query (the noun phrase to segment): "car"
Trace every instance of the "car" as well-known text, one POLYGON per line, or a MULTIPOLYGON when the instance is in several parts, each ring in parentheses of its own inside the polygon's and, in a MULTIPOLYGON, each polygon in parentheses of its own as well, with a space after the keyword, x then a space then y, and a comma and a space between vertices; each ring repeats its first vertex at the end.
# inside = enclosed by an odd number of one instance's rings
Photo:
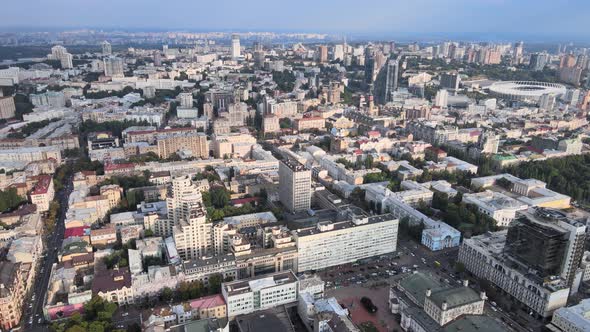
POLYGON ((377 306, 375 306, 370 298, 366 297, 362 297, 360 301, 361 303, 369 313, 376 313, 378 309, 377 306))
POLYGON ((497 307, 497 303, 495 301, 491 301, 490 304, 495 307, 496 305, 497 307))
POLYGON ((128 312, 124 312, 122 315, 122 317, 125 317, 129 315, 129 313, 128 312))

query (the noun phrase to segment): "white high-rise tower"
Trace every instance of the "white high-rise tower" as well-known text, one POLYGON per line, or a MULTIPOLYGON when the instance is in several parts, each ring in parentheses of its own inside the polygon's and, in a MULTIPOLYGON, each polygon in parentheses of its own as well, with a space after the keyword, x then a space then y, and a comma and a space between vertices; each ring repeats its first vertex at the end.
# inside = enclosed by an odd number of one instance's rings
POLYGON ((239 58, 241 55, 240 42, 239 35, 235 34, 232 35, 231 44, 231 54, 233 59, 239 58))

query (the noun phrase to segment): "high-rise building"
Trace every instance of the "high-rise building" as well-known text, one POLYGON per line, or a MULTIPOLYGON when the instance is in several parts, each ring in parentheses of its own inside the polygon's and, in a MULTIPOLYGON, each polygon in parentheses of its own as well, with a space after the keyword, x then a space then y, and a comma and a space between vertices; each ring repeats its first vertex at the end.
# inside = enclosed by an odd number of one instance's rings
POLYGON ((444 89, 457 90, 459 89, 460 80, 460 76, 456 73, 442 73, 440 77, 440 87, 444 89))
POLYGON ((183 108, 192 108, 193 106, 193 94, 191 93, 180 93, 178 96, 178 97, 180 101, 180 107, 183 108))
POLYGON ((488 130, 481 134, 478 140, 478 145, 482 153, 491 154, 495 154, 498 152, 499 144, 499 136, 492 131, 488 130))
POLYGON ((536 271, 540 277, 548 277, 557 275, 564 279, 571 288, 577 275, 583 257, 586 234, 586 227, 584 223, 567 218, 564 214, 556 210, 537 208, 526 212, 522 212, 522 216, 514 222, 508 231, 506 241, 506 250, 512 257, 525 264, 531 269, 536 271))
POLYGON ((16 109, 14 99, 12 96, 4 97, 0 97, 0 119, 6 119, 13 118, 15 115, 16 109))
POLYGON ((390 59, 387 64, 386 80, 385 95, 385 101, 389 102, 393 100, 393 92, 397 91, 398 85, 399 61, 397 60, 390 59))
POLYGON ((575 66, 573 67, 564 67, 560 68, 558 72, 559 74, 559 79, 562 81, 576 86, 580 84, 581 77, 583 70, 582 68, 575 66))
POLYGON ((333 53, 333 60, 343 60, 344 58, 344 49, 342 44, 337 44, 334 46, 333 53))
POLYGON ((535 53, 531 54, 530 60, 529 63, 529 68, 535 71, 539 71, 543 70, 546 65, 549 61, 549 54, 545 53, 546 52, 543 52, 539 53, 535 53))
POLYGON ((358 260, 389 253, 396 250, 399 220, 392 214, 387 214, 370 216, 356 211, 348 210, 343 212, 348 220, 337 222, 328 221, 319 223, 315 226, 294 231, 293 234, 298 252, 298 268, 299 272, 314 270, 319 270, 342 264, 354 262, 358 260))
POLYGON ((517 42, 514 47, 513 58, 513 64, 515 64, 516 65, 521 63, 523 58, 523 47, 524 49, 523 42, 521 41, 519 42, 517 42))
POLYGON ((259 42, 255 42, 254 45, 254 51, 253 56, 256 69, 257 68, 263 68, 264 66, 265 59, 265 55, 263 47, 259 42))
POLYGON ((435 106, 443 108, 446 108, 448 105, 448 92, 446 89, 442 89, 438 91, 435 97, 435 106))
POLYGON ((580 89, 568 89, 564 98, 564 100, 570 104, 571 105, 577 105, 580 99, 581 93, 580 89))
POLYGON ((103 60, 104 62, 104 68, 105 76, 112 77, 123 77, 124 75, 124 70, 123 59, 115 57, 108 57, 103 60))
POLYGON ((539 100, 539 108, 543 110, 550 111, 551 111, 555 108, 556 102, 556 95, 552 93, 546 93, 541 96, 539 100))
POLYGON ((106 40, 101 43, 102 53, 104 55, 111 55, 112 53, 112 48, 111 44, 107 41, 106 40))
POLYGON ((60 61, 61 68, 65 69, 69 69, 73 68, 73 56, 69 53, 67 52, 66 48, 60 45, 56 45, 51 48, 51 55, 48 55, 48 58, 60 61))
POLYGON ((233 34, 231 38, 231 55, 233 59, 236 59, 240 57, 241 55, 241 51, 240 40, 239 35, 235 34, 233 34))
POLYGON ((328 61, 328 50, 327 46, 323 45, 319 45, 321 46, 318 46, 318 58, 319 62, 324 63, 328 61))
POLYGON ((212 223, 207 221, 205 208, 202 203, 196 203, 192 202, 182 207, 180 218, 178 222, 173 229, 173 236, 177 251, 182 260, 190 260, 199 259, 212 253, 213 248, 212 223))
POLYGON ((161 66, 162 64, 161 60, 161 56, 160 52, 156 50, 156 51, 153 52, 154 66, 161 66))
POLYGON ((305 168, 305 166, 297 161, 292 159, 285 160, 282 160, 279 164, 279 198, 284 207, 290 212, 295 212, 309 209, 311 201, 311 170, 305 168))
MULTIPOLYGON (((464 240, 459 251, 458 261, 462 263, 468 271, 479 279, 487 281, 501 289, 512 299, 518 301, 538 316, 545 317, 550 317, 555 310, 566 305, 570 290, 561 277, 557 276, 546 278, 537 275, 525 264, 515 262, 511 255, 506 254, 507 230, 496 232, 489 232, 464 240)), ((536 249, 542 251, 541 246, 536 249)), ((537 246, 539 241, 535 241, 537 246)))
POLYGON ((560 68, 571 68, 576 66, 577 62, 577 58, 572 54, 568 54, 563 56, 562 55, 560 62, 560 68))
POLYGON ((68 53, 65 53, 61 55, 59 59, 60 61, 61 68, 66 69, 72 69, 73 67, 73 58, 72 54, 68 53))
POLYGON ((364 61, 365 69, 365 82, 368 84, 373 84, 375 77, 375 51, 372 45, 368 45, 365 49, 364 61))

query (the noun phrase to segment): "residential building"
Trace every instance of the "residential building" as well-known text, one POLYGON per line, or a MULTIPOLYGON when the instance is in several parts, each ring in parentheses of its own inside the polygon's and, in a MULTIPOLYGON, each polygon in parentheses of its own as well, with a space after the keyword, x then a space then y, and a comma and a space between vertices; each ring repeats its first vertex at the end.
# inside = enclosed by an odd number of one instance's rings
POLYGON ((221 294, 214 295, 203 297, 193 300, 189 301, 189 304, 194 317, 198 319, 216 318, 218 319, 227 318, 227 306, 225 300, 221 294))
POLYGON ((276 115, 270 114, 264 116, 263 121, 263 131, 264 133, 268 133, 279 132, 281 128, 280 127, 279 119, 276 115))
POLYGON ((163 135, 159 135, 156 139, 158 148, 158 155, 162 158, 167 158, 171 155, 177 153, 181 153, 188 156, 199 158, 207 158, 209 155, 209 146, 206 134, 198 132, 179 132, 177 133, 172 133, 163 135))
POLYGON ((212 223, 207 222, 206 211, 201 202, 196 203, 190 203, 183 206, 181 215, 173 230, 173 236, 178 254, 182 260, 199 259, 212 252, 213 248, 212 241, 212 223))
POLYGON ((21 319, 22 314, 24 310, 23 305, 27 288, 30 286, 27 284, 28 274, 32 273, 31 268, 31 264, 23 263, 14 263, 3 260, 0 264, 0 327, 5 330, 10 330, 18 326, 21 319))
POLYGON ((324 130, 325 128, 325 119, 320 117, 307 117, 305 118, 300 118, 295 120, 294 123, 294 129, 298 131, 312 130, 313 129, 320 130, 324 130))
POLYGON ((241 51, 240 40, 239 35, 235 34, 234 33, 231 37, 231 57, 234 59, 236 59, 240 57, 241 55, 241 51))
POLYGON ((15 115, 16 109, 14 99, 14 97, 10 96, 8 96, 4 97, 0 96, 0 119, 6 119, 13 118, 15 115))
POLYGON ((37 211, 41 212, 45 212, 49 210, 49 207, 54 198, 54 189, 53 180, 52 176, 48 175, 41 175, 37 177, 37 182, 32 190, 29 195, 32 204, 35 204, 37 207, 37 211))
POLYGON ((112 57, 108 57, 103 60, 104 66, 104 72, 105 76, 110 77, 123 77, 124 75, 124 64, 123 59, 111 56, 112 57))

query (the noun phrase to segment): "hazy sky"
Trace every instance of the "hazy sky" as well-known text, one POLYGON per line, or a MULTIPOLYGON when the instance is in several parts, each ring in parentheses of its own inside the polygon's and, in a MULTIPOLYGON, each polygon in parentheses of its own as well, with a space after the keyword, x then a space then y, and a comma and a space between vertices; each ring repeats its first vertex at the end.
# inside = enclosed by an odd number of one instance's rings
POLYGON ((342 33, 384 33, 396 35, 461 33, 474 34, 524 35, 580 38, 590 40, 590 0, 383 0, 253 0, 247 1, 227 0, 28 0, 21 1, 0 0, 0 27, 89 27, 120 28, 155 28, 167 30, 235 30, 296 31, 342 33))

